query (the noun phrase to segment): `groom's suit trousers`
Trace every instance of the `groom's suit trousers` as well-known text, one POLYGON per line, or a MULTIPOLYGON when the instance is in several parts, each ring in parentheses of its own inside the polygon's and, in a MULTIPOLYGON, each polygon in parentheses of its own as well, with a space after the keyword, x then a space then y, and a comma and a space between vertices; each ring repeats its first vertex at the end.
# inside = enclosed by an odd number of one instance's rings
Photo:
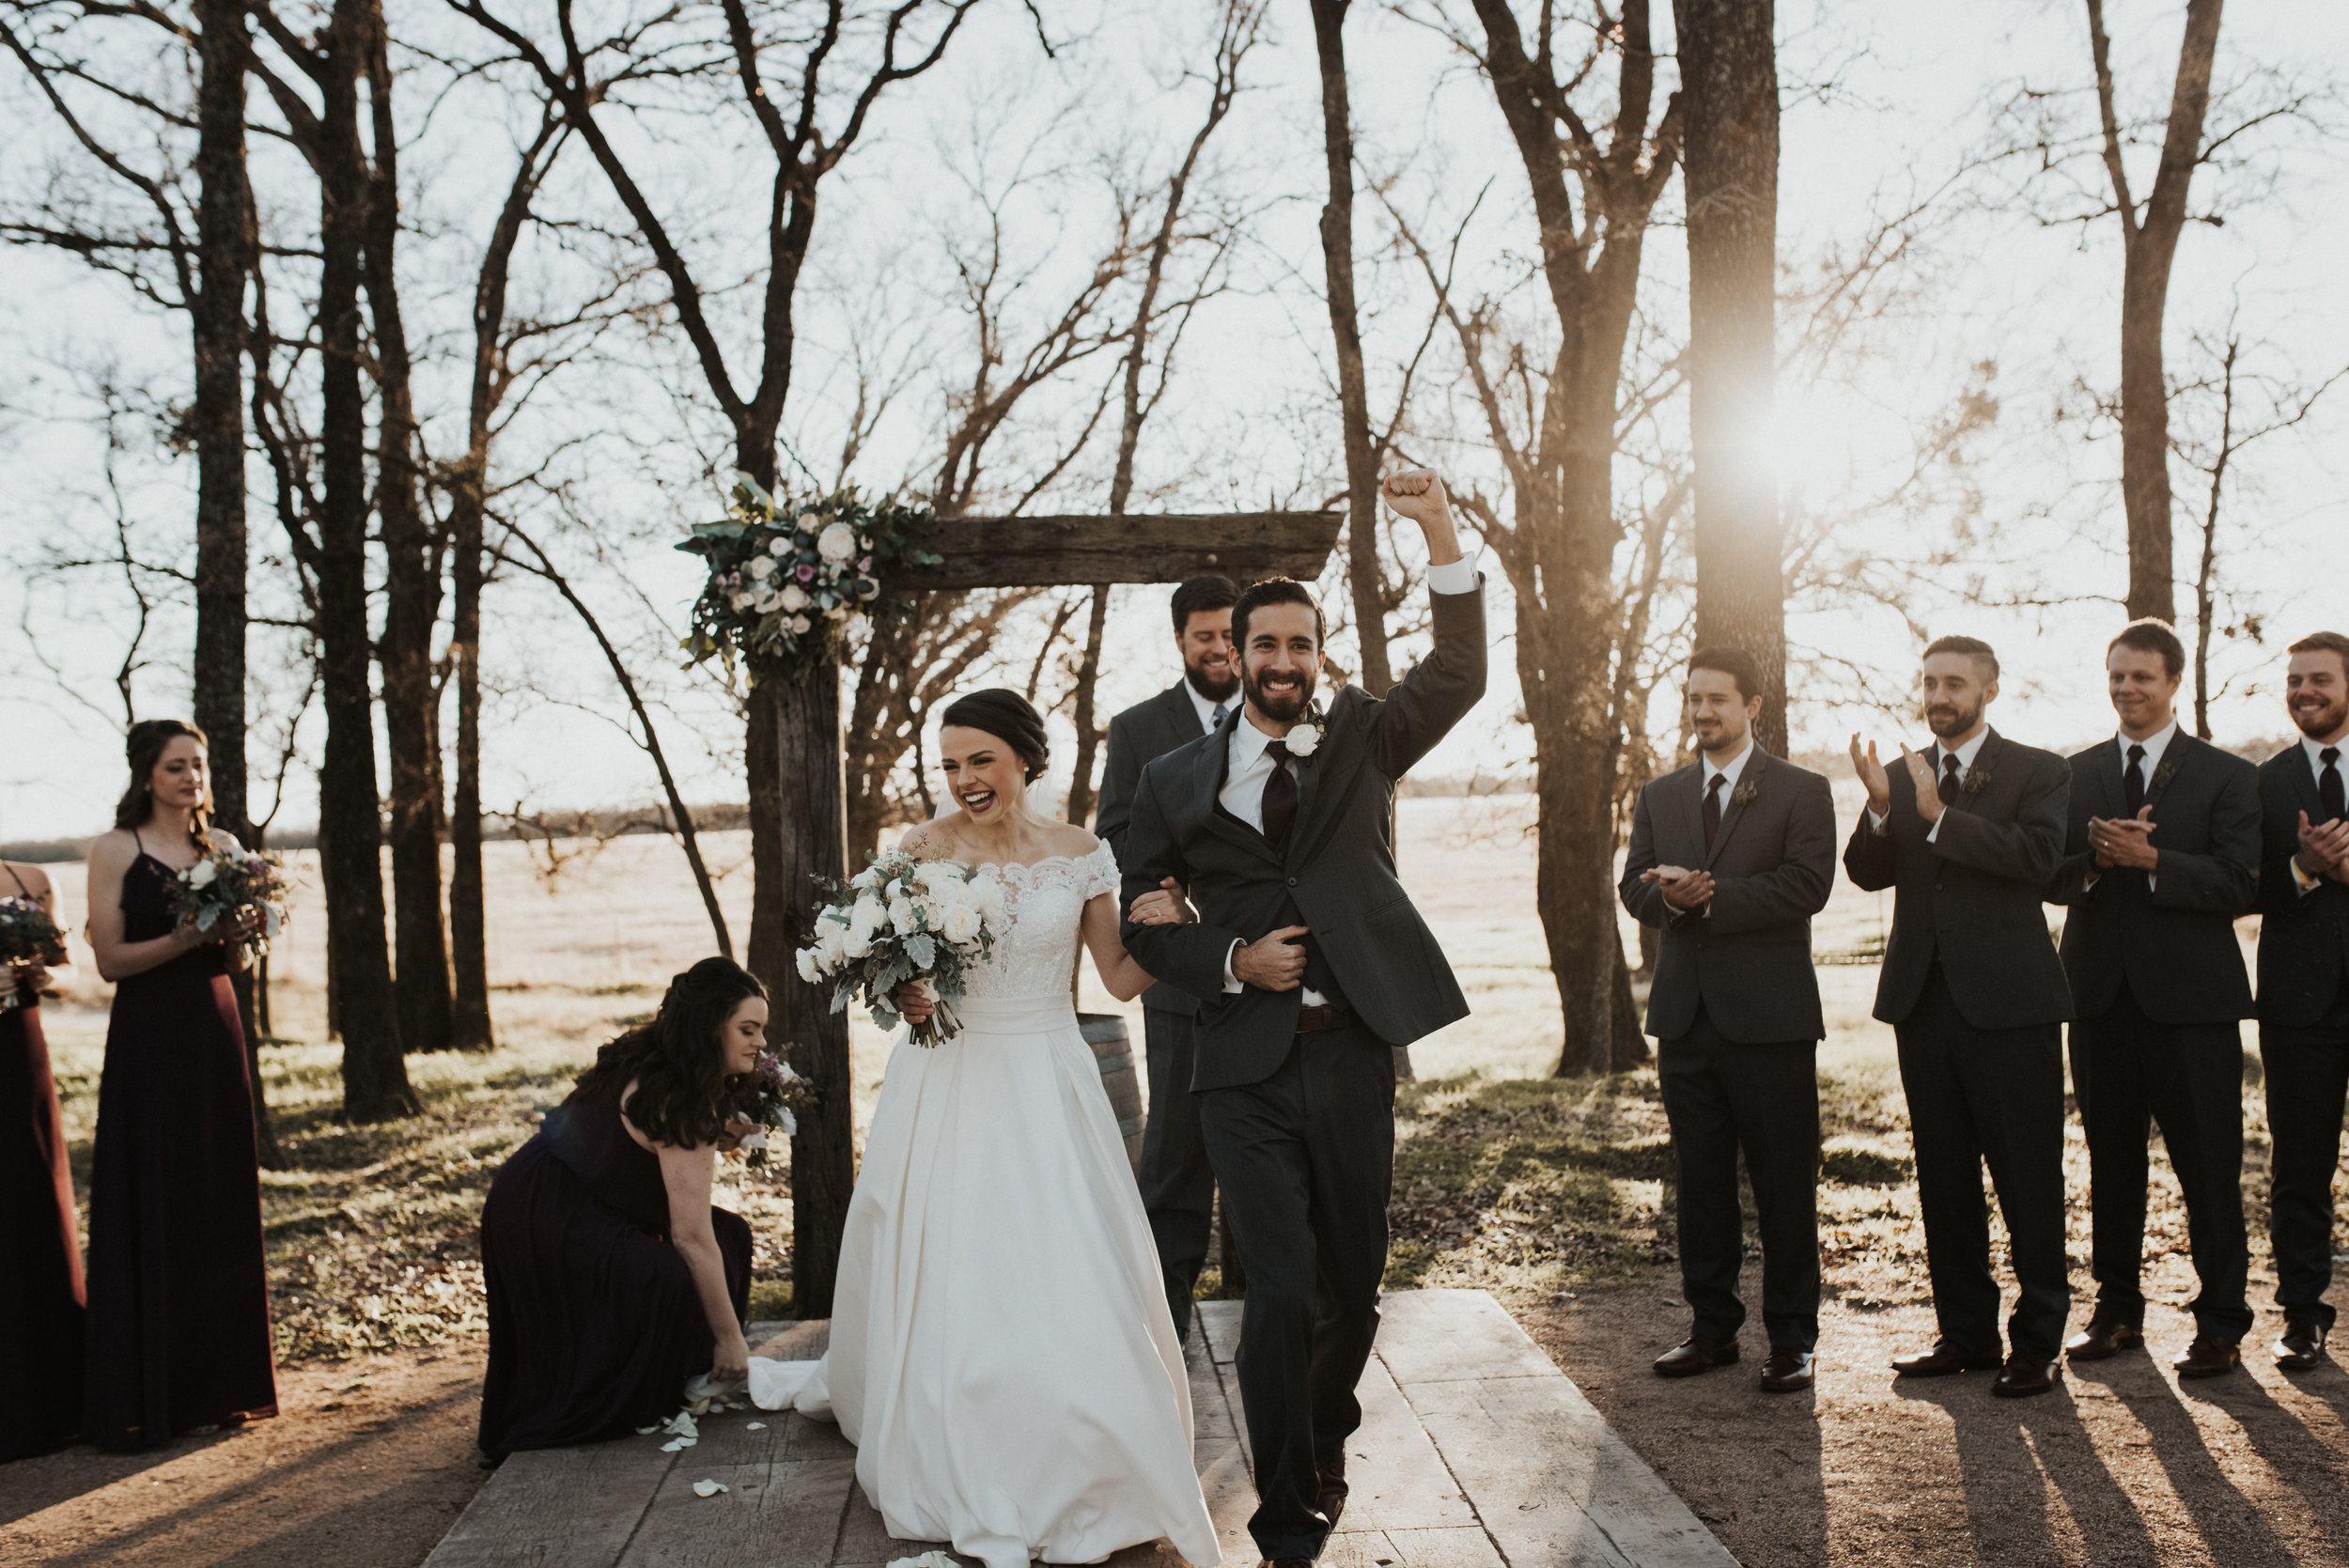
POLYGON ((1283 1065, 1262 1081, 1205 1092, 1199 1096, 1201 1127, 1248 1283, 1237 1367, 1260 1501, 1249 1528, 1265 1559, 1316 1556, 1330 1526, 1316 1508, 1316 1466, 1336 1461, 1362 1417, 1355 1392, 1377 1331, 1378 1290, 1385 1267, 1393 1151, 1394 1052, 1366 1029, 1357 1026, 1298 1035, 1283 1065))

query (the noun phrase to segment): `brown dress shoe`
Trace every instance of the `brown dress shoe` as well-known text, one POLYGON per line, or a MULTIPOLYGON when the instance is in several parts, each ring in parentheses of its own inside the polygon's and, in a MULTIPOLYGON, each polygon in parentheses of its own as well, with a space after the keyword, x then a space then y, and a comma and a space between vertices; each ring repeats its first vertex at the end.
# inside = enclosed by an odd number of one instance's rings
POLYGON ((2144 1342, 2140 1326, 2100 1318, 2092 1320, 2086 1329, 2067 1342, 2064 1348, 2069 1359, 2086 1361, 2108 1358, 2124 1350, 2143 1348, 2144 1342))
POLYGON ((1259 1568, 1314 1568, 1314 1559, 1307 1557, 1296 1557, 1277 1560, 1264 1560, 1259 1568))
POLYGON ((1968 1371, 1996 1371, 2002 1365, 1996 1352, 1976 1354, 1968 1351, 1944 1340, 1928 1352, 1897 1356, 1891 1363, 1896 1375, 1921 1377, 1943 1376, 1968 1371))
POLYGON ((1316 1507, 1334 1529, 1345 1509, 1349 1492, 1348 1484, 1345 1478, 1345 1463, 1342 1455, 1338 1460, 1316 1466, 1316 1507))
POLYGON ((2052 1390, 2060 1374, 2060 1365, 2055 1358, 2041 1358, 2018 1351, 2011 1354, 1992 1386, 1993 1395, 2007 1398, 2021 1398, 2044 1394, 2052 1390))
POLYGON ((2199 1334, 2190 1344, 2186 1356, 2173 1362, 2173 1370, 2183 1378, 2207 1378, 2220 1375, 2238 1369, 2242 1363, 2238 1343, 2199 1334))
POLYGON ((1797 1391, 1812 1388, 1814 1378, 1813 1352, 1773 1346, 1759 1380, 1762 1390, 1775 1392, 1797 1391))
POLYGON ((1686 1342, 1657 1358, 1652 1365, 1658 1375, 1675 1378, 1696 1375, 1716 1366, 1735 1364, 1740 1359, 1736 1341, 1715 1341, 1692 1334, 1686 1342))
POLYGON ((2273 1350, 2279 1369, 2294 1372, 2312 1370, 2325 1358, 2327 1328, 2310 1315, 2287 1314, 2282 1334, 2273 1350))

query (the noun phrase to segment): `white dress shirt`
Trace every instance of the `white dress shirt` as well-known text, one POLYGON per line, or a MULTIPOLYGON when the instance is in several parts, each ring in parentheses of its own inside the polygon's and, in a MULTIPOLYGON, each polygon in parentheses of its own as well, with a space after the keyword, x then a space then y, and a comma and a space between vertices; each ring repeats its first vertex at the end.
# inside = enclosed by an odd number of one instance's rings
MULTIPOLYGON (((2128 763, 2128 751, 2132 745, 2143 748, 2139 765, 2147 794, 2151 793, 2151 783, 2163 754, 2180 728, 2174 718, 2170 722, 2154 736, 2142 740, 2133 740, 2124 733, 2117 734, 2115 743, 2119 751, 2124 778, 2128 763)), ((2092 886, 2103 873, 2092 855, 2083 881, 2083 886, 2092 886)), ((2148 889, 2157 886, 2157 873, 2148 872, 2148 889)))
POLYGON ((1743 769, 1755 749, 1750 736, 1746 746, 1726 764, 1716 764, 1709 753, 1699 753, 1703 773, 1701 784, 1701 793, 1712 789, 1713 780, 1717 775, 1723 781, 1719 789, 1721 808, 1726 811, 1729 800, 1735 791, 1743 769))
MULTIPOLYGON (((1267 746, 1277 737, 1260 730, 1245 709, 1239 722, 1232 726, 1225 784, 1218 798, 1222 808, 1258 831, 1263 832, 1262 800, 1265 785, 1276 764, 1265 754, 1267 746)), ((1431 593, 1448 595, 1472 593, 1478 590, 1478 574, 1472 562, 1466 558, 1430 566, 1426 580, 1431 593)), ((1232 968, 1232 956, 1243 942, 1237 939, 1227 950, 1223 990, 1235 994, 1245 988, 1232 968)), ((1302 1004, 1309 1006, 1326 1005, 1326 997, 1308 987, 1302 991, 1302 1004)))
MULTIPOLYGON (((1985 723, 1969 739, 1959 746, 1954 753, 1960 764, 1959 776, 1961 783, 1972 772, 1974 762, 1988 737, 1988 727, 1985 723)), ((1937 783, 1945 768, 1945 757, 1952 754, 1944 743, 1937 741, 1932 753, 1937 783)), ((1888 818, 1871 810, 1867 814, 1873 833, 1889 832, 1888 818)), ((1926 833, 1926 840, 1930 844, 1937 839, 1941 818, 1937 815, 1926 833)))
POLYGON ((1220 722, 1219 708, 1225 713, 1241 700, 1237 685, 1232 694, 1220 705, 1205 696, 1190 680, 1187 671, 1183 682, 1183 689, 1197 714, 1204 733, 1212 734, 1220 722))
MULTIPOLYGON (((2320 753, 2328 747, 2337 748, 2341 754, 2335 766, 2342 768, 2344 774, 2349 774, 2349 737, 2327 743, 2304 735, 2301 742, 2305 756, 2311 769, 2312 778, 2321 785, 2324 764, 2320 753)), ((2287 860, 2297 890, 2303 896, 2313 891, 2322 884, 2323 878, 2310 876, 2301 865, 2295 853, 2287 860)))

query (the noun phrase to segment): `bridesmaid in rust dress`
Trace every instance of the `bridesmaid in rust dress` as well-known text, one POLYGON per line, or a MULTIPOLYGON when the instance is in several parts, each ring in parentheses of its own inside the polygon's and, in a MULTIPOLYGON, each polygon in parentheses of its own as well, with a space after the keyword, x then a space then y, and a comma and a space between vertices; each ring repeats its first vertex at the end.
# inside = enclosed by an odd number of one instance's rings
MULTIPOLYGON (((72 1178, 39 1006, 41 993, 54 986, 50 970, 0 967, 0 988, 13 993, 20 1004, 0 1014, 0 1345, 7 1345, 9 1369, 0 1379, 0 1462, 49 1452, 72 1441, 81 1427, 84 1286, 72 1178)), ((0 862, 0 895, 28 898, 55 912, 53 889, 39 868, 0 862)))
POLYGON ((132 783, 116 814, 117 829, 93 844, 89 860, 89 935, 99 972, 117 985, 108 1032, 93 1157, 84 1437, 112 1450, 146 1447, 276 1412, 256 1140, 245 1048, 229 973, 250 931, 240 927, 215 941, 194 942, 174 934, 171 892, 177 874, 226 836, 205 829, 207 746, 200 731, 174 720, 134 723, 127 739, 132 783))

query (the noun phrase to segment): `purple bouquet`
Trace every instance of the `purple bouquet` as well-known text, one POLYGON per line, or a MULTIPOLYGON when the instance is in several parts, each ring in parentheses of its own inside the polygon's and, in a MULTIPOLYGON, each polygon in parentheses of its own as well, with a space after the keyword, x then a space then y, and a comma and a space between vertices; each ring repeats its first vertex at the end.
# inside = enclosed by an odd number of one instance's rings
MULTIPOLYGON (((64 935, 42 904, 29 897, 11 896, 0 899, 0 970, 12 971, 20 968, 54 968, 69 962, 64 935)), ((5 987, 0 987, 0 1012, 11 1011, 23 1003, 15 973, 8 972, 5 987)))
POLYGON ((813 1108, 815 1097, 813 1087, 773 1050, 761 1050, 754 1072, 744 1076, 744 1085, 737 1098, 733 1113, 754 1124, 756 1128, 736 1145, 746 1165, 754 1169, 768 1163, 770 1130, 779 1130, 785 1138, 797 1135, 797 1112, 813 1108))
POLYGON ((213 940, 249 916, 259 916, 259 928, 243 943, 254 957, 264 956, 288 922, 290 885, 279 862, 272 857, 225 845, 210 846, 203 859, 178 875, 173 893, 176 935, 199 941, 213 940))

